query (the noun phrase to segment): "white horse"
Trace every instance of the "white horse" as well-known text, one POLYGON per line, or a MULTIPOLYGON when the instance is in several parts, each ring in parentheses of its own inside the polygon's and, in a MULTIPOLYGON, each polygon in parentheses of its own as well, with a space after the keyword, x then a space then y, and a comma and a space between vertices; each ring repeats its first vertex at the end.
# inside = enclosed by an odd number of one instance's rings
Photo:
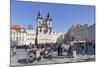
POLYGON ((70 45, 68 44, 66 44, 62 43, 61 46, 64 50, 69 50, 70 45))

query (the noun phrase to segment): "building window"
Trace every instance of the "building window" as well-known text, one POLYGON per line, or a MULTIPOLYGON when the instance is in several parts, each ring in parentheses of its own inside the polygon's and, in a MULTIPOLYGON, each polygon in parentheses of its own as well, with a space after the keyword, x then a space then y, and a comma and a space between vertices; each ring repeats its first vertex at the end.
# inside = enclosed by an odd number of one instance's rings
POLYGON ((15 33, 14 34, 15 36, 15 33))
POLYGON ((18 38, 15 39, 18 40, 18 38))
POLYGON ((39 25, 41 25, 41 21, 39 21, 39 25))
POLYGON ((21 42, 21 37, 20 40, 21 42))

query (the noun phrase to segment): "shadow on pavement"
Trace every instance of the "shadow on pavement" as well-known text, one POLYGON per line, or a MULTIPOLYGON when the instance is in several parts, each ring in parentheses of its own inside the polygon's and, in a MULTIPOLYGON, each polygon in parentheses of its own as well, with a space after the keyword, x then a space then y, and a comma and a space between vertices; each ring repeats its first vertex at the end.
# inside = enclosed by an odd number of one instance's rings
POLYGON ((27 63, 26 59, 19 59, 17 62, 21 64, 27 64, 27 63))

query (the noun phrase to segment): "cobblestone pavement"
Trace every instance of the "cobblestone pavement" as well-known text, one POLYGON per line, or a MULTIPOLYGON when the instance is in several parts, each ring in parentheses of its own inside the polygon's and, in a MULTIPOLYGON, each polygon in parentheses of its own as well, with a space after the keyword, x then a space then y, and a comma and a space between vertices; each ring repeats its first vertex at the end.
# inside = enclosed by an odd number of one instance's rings
MULTIPOLYGON (((27 64, 26 59, 26 53, 24 49, 17 49, 16 51, 16 55, 12 56, 12 53, 11 56, 11 66, 15 66, 26 65, 32 65, 45 64, 51 64, 64 63, 69 63, 74 62, 72 63, 79 62, 84 62, 95 61, 95 56, 93 55, 84 55, 84 56, 79 54, 74 58, 70 58, 62 56, 63 57, 57 57, 57 56, 51 59, 43 59, 43 58, 39 61, 35 61, 32 63, 27 64)), ((55 52, 55 54, 56 54, 56 53, 55 52)))

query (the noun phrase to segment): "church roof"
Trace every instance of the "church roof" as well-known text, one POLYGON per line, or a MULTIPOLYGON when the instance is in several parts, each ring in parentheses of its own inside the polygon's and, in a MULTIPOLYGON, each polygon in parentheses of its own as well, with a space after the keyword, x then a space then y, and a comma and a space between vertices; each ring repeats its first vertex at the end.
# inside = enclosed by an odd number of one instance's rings
POLYGON ((47 27, 47 24, 46 23, 42 23, 42 27, 45 28, 47 27))
POLYGON ((38 17, 36 18, 42 19, 42 17, 40 13, 40 10, 38 13, 38 17))
POLYGON ((51 18, 49 13, 48 12, 46 20, 52 20, 52 18, 51 18))

